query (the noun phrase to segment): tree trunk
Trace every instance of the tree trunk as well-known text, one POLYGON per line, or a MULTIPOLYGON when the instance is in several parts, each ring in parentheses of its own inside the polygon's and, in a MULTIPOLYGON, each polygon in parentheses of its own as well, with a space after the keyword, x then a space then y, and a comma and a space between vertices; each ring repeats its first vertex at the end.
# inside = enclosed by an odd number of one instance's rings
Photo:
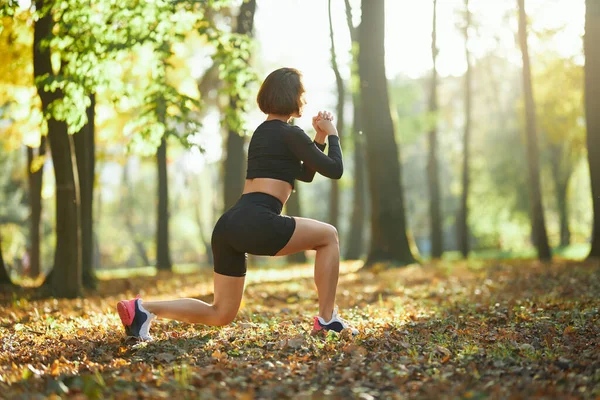
MULTIPOLYGON (((81 257, 81 247, 79 182, 74 148, 73 139, 68 133, 66 124, 48 116, 48 139, 54 168, 56 185, 56 245, 53 270, 47 280, 54 295, 62 297, 72 298, 80 296, 82 292, 81 257)), ((39 46, 42 40, 50 37, 52 28, 52 16, 49 12, 38 19, 34 27, 34 77, 38 78, 53 74, 49 48, 39 46)), ((62 96, 61 92, 47 92, 42 85, 37 88, 42 104, 42 111, 46 114, 51 103, 62 96)), ((36 9, 44 10, 43 0, 36 0, 36 9)))
POLYGON ((77 162, 78 172, 80 179, 81 203, 82 258, 82 273, 83 285, 87 288, 95 289, 97 285, 97 281, 93 261, 93 193, 95 177, 95 96, 93 93, 90 97, 91 103, 87 110, 87 114, 88 122, 79 132, 74 135, 74 139, 77 162))
POLYGON ((80 297, 82 291, 81 240, 80 219, 80 202, 79 185, 73 140, 72 136, 68 134, 66 124, 50 119, 48 133, 51 152, 55 171, 56 189, 56 234, 57 240, 51 286, 55 295, 68 298, 80 297))
POLYGON ((339 180, 330 180, 329 218, 329 223, 339 229, 340 202, 340 193, 339 180))
POLYGON ((0 234, 0 284, 4 284, 13 285, 13 284, 7 271, 4 262, 2 251, 2 237, 0 234))
POLYGON ((130 182, 129 181, 129 162, 126 161, 123 169, 122 184, 122 191, 123 195, 121 198, 121 209, 124 216, 126 228, 132 241, 143 266, 148 266, 151 264, 147 254, 146 248, 142 240, 140 240, 132 220, 133 211, 130 206, 131 199, 131 193, 129 189, 130 182))
POLYGON ((459 248, 464 258, 467 258, 469 253, 469 238, 468 215, 468 201, 470 177, 469 173, 470 159, 470 154, 469 149, 471 130, 471 115, 472 111, 471 96, 472 85, 471 76, 470 53, 468 47, 469 31, 471 20, 471 15, 469 11, 469 0, 465 0, 466 23, 464 28, 465 48, 465 54, 467 66, 465 74, 464 90, 465 106, 465 121, 463 139, 463 157, 462 180, 462 193, 460 206, 457 223, 458 242, 459 248))
MULTIPOLYGON (((360 88, 357 87, 353 92, 353 129, 352 138, 354 145, 354 177, 352 210, 350 228, 347 237, 345 259, 352 260, 360 259, 363 253, 363 248, 366 212, 366 196, 367 192, 366 183, 366 172, 364 146, 363 136, 361 135, 362 127, 362 112, 360 102, 360 88)), ((352 22, 352 12, 349 0, 345 0, 345 8, 347 23, 352 43, 352 78, 358 80, 358 54, 356 50, 358 47, 358 33, 352 22)))
POLYGON ((584 45, 585 60, 585 98, 587 133, 587 139, 588 159, 590 171, 594 216, 591 243, 591 248, 588 258, 600 259, 600 114, 598 110, 600 110, 600 49, 598 45, 600 38, 600 2, 596 0, 586 0, 586 11, 584 45))
POLYGON ((168 187, 167 164, 167 141, 165 136, 161 140, 161 144, 157 150, 158 189, 158 201, 157 242, 156 267, 160 270, 172 270, 172 265, 170 256, 169 239, 169 208, 168 187))
POLYGON ((429 135, 429 149, 427 169, 430 201, 429 205, 430 211, 430 233, 432 249, 431 257, 435 259, 440 258, 443 251, 440 207, 439 172, 437 154, 437 114, 438 110, 437 89, 437 84, 438 78, 436 64, 438 50, 437 49, 437 31, 436 27, 437 11, 437 0, 433 0, 433 17, 432 40, 431 48, 432 52, 433 67, 431 85, 431 89, 429 107, 430 112, 434 117, 434 122, 429 135))
POLYGON ((572 170, 570 163, 566 161, 562 146, 555 145, 551 145, 550 149, 551 159, 551 169, 554 181, 554 185, 560 222, 560 247, 567 247, 570 243, 570 234, 568 212, 567 195, 568 185, 572 170))
MULTIPOLYGON (((295 189, 290 196, 286 204, 286 214, 293 216, 302 216, 301 209, 300 196, 298 184, 295 189)), ((303 264, 307 262, 307 259, 304 251, 300 251, 300 252, 293 254, 287 256, 288 263, 293 264, 303 264)))
POLYGON ((345 259, 350 260, 355 260, 360 259, 363 254, 365 226, 367 185, 366 184, 366 172, 364 146, 363 136, 361 134, 361 120, 360 93, 354 94, 354 113, 355 117, 353 130, 354 150, 354 180, 352 210, 351 219, 346 248, 345 259))
MULTIPOLYGON (((101 256, 99 242, 98 237, 98 233, 101 229, 101 218, 99 217, 103 215, 103 207, 101 190, 95 191, 94 210, 94 220, 96 221, 95 226, 96 228, 94 232, 94 240, 93 244, 94 248, 93 258, 94 256, 93 264, 96 268, 100 267, 101 263, 101 256)), ((98 172, 98 176, 102 176, 102 171, 100 170, 98 172)), ((100 164, 99 164, 97 169, 100 169, 100 164)))
POLYGON ((45 158, 46 150, 46 137, 42 136, 40 140, 40 144, 36 152, 32 147, 27 147, 27 156, 28 160, 27 167, 27 171, 29 192, 30 214, 30 246, 29 250, 30 256, 30 275, 34 278, 38 277, 41 271, 40 260, 40 228, 42 208, 41 194, 43 179, 43 163, 40 161, 45 158))
MULTIPOLYGON (((239 132, 228 129, 226 145, 226 156, 224 166, 224 206, 226 210, 233 206, 237 201, 243 191, 245 167, 245 152, 244 148, 245 142, 245 137, 239 132)), ((239 34, 252 36, 255 10, 256 10, 256 0, 251 0, 243 3, 240 8, 240 12, 238 18, 236 32, 239 34)), ((230 100, 230 108, 237 108, 239 99, 237 96, 232 96, 230 100)))
MULTIPOLYGON (((245 166, 245 155, 244 151, 245 137, 236 132, 229 130, 227 135, 226 148, 226 156, 224 162, 224 209, 227 210, 237 202, 243 191, 245 166)), ((233 100, 229 106, 234 107, 233 100)))
POLYGON ((361 85, 361 104, 370 104, 363 108, 364 128, 366 135, 368 167, 371 202, 371 244, 365 267, 369 267, 378 262, 391 262, 397 265, 404 265, 415 262, 407 239, 403 188, 401 181, 401 165, 399 161, 399 150, 395 139, 393 123, 391 118, 384 62, 384 0, 362 1, 362 22, 359 31, 360 50, 358 59, 361 85))
POLYGON ((524 0, 517 0, 519 8, 519 40, 522 53, 523 63, 523 84, 525 99, 526 125, 527 137, 527 148, 529 168, 529 180, 531 207, 532 229, 535 245, 537 248, 539 260, 549 261, 552 257, 548 241, 543 209, 543 205, 541 189, 540 176, 539 158, 536 127, 536 114, 531 77, 530 64, 527 41, 527 26, 524 0))
MULTIPOLYGON (((332 68, 335 76, 337 92, 337 118, 336 127, 341 140, 343 140, 344 118, 345 89, 343 80, 340 74, 337 59, 335 47, 333 27, 331 11, 331 0, 328 0, 328 11, 330 42, 330 51, 332 68)), ((329 222, 334 226, 339 228, 340 202, 340 195, 339 180, 330 180, 330 193, 329 216, 329 222)))

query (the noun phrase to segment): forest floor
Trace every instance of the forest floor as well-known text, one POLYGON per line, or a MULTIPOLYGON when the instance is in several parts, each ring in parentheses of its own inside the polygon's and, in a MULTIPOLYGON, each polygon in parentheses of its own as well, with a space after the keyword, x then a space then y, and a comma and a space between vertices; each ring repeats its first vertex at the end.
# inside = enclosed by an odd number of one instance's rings
POLYGON ((115 310, 116 301, 140 294, 146 300, 185 296, 211 300, 211 272, 207 270, 190 274, 170 274, 101 281, 98 291, 76 300, 36 299, 27 291, 0 295, 0 398, 207 398, 245 399, 260 398, 463 398, 467 399, 600 398, 600 265, 559 261, 547 266, 533 261, 446 262, 360 273, 358 263, 343 263, 338 298, 341 314, 362 331, 356 338, 347 334, 310 336, 311 318, 316 312, 316 296, 311 275, 311 265, 257 271, 250 269, 243 305, 234 323, 226 327, 214 328, 165 320, 154 322, 151 332, 156 340, 142 343, 126 338, 115 310))

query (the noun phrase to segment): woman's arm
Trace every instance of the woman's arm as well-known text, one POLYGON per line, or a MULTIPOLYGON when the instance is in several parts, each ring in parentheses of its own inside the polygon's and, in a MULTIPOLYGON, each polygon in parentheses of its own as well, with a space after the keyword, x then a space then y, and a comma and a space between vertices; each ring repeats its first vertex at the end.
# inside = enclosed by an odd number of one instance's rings
MULTIPOLYGON (((296 178, 298 180, 305 182, 312 182, 313 179, 316 172, 315 170, 311 168, 303 162, 301 164, 301 168, 300 172, 296 178)), ((323 153, 326 147, 325 140, 324 138, 320 140, 317 136, 315 136, 314 145, 323 153)))
POLYGON ((297 127, 293 127, 290 131, 286 133, 286 140, 290 149, 298 159, 302 160, 302 171, 300 175, 297 179, 310 182, 314 176, 314 171, 318 172, 322 175, 332 179, 340 179, 343 174, 343 158, 338 136, 333 134, 328 135, 329 148, 327 156, 324 154, 303 130, 297 127))

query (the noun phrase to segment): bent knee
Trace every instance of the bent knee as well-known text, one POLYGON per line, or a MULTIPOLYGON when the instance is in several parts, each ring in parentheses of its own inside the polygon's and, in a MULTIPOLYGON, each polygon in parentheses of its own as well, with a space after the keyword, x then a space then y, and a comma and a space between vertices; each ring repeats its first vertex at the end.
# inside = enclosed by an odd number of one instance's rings
POLYGON ((335 226, 328 224, 327 231, 327 239, 328 243, 339 243, 339 236, 337 228, 335 226))
POLYGON ((335 245, 339 245, 339 236, 336 227, 330 224, 323 224, 326 225, 322 229, 319 242, 315 245, 315 250, 320 247, 335 245))
POLYGON ((230 310, 222 311, 217 308, 217 312, 215 317, 214 320, 214 325, 217 326, 222 326, 230 324, 235 318, 237 314, 237 310, 231 311, 233 310, 230 310))

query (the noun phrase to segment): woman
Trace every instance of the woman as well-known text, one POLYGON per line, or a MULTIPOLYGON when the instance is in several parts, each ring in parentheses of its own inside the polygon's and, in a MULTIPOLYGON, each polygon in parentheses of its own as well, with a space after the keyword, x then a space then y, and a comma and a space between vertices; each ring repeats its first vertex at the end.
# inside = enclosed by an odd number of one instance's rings
POLYGON ((333 118, 329 112, 321 112, 311 120, 316 132, 314 141, 300 128, 288 124, 289 119, 301 117, 305 101, 301 72, 291 68, 281 68, 271 73, 262 84, 257 97, 258 106, 268 117, 254 132, 248 150, 247 174, 243 193, 239 201, 218 220, 214 229, 211 242, 214 258, 214 300, 212 304, 189 298, 165 301, 145 302, 138 298, 119 302, 117 308, 128 335, 148 340, 151 321, 156 317, 215 326, 228 325, 236 316, 242 299, 246 270, 246 254, 277 256, 283 256, 306 250, 316 250, 314 278, 318 292, 319 314, 313 320, 313 332, 332 330, 338 332, 349 327, 354 335, 359 332, 338 316, 335 300, 339 269, 339 243, 336 229, 331 225, 311 219, 281 215, 282 208, 293 190, 295 179, 311 183, 316 172, 333 179, 339 179, 343 172, 342 154, 337 131, 332 122, 333 118), (329 144, 328 155, 323 154, 326 138, 329 144))

